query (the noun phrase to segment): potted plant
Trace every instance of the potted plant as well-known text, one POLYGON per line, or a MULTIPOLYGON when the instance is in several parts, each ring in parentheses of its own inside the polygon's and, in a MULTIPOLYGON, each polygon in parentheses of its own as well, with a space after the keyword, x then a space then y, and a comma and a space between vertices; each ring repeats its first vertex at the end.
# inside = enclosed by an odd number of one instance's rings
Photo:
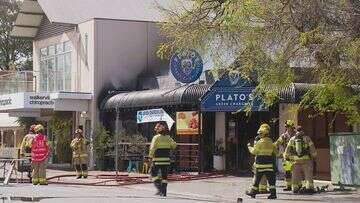
POLYGON ((225 151, 224 142, 222 138, 215 140, 215 146, 213 160, 214 169, 220 171, 225 170, 225 156, 224 158, 225 151))

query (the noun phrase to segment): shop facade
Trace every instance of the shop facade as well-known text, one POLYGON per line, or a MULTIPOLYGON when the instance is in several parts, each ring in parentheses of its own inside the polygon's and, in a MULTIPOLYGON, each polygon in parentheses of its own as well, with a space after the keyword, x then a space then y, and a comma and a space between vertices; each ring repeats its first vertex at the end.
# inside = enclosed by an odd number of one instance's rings
MULTIPOLYGON (((178 142, 186 144, 181 147, 184 154, 179 154, 179 167, 183 170, 212 171, 213 167, 238 173, 251 171, 252 157, 248 154, 246 143, 253 142, 258 126, 265 121, 271 125, 273 139, 276 139, 280 133, 284 132, 284 121, 290 118, 305 128, 306 133, 312 137, 318 150, 317 171, 324 174, 329 173, 329 154, 328 133, 355 130, 346 124, 346 120, 341 116, 336 118, 332 128, 328 125, 333 119, 331 114, 314 117, 308 117, 312 112, 298 110, 298 103, 302 95, 311 87, 307 84, 294 84, 280 93, 280 102, 267 109, 262 109, 260 100, 252 98, 251 91, 255 87, 241 82, 238 77, 233 77, 213 83, 206 81, 185 85, 176 82, 169 72, 169 62, 158 59, 156 55, 157 47, 166 39, 160 35, 157 23, 163 20, 160 14, 152 5, 152 1, 126 1, 110 0, 100 8, 96 0, 88 0, 88 4, 82 5, 76 1, 66 0, 59 1, 43 0, 39 1, 24 0, 12 34, 18 37, 33 38, 33 72, 24 74, 22 85, 0 94, 0 111, 16 117, 34 117, 40 122, 47 123, 56 112, 66 113, 73 121, 72 128, 82 127, 90 141, 94 138, 94 130, 99 123, 103 123, 113 136, 116 131, 116 119, 123 121, 131 120, 136 121, 137 112, 142 110, 162 108, 177 122, 171 132, 178 142), (199 133, 179 134, 176 127, 182 123, 176 117, 181 119, 188 114, 181 112, 190 112, 199 115, 199 133), (222 141, 223 149, 219 166, 216 147, 219 140, 222 141), (256 108, 250 110, 250 117, 243 111, 249 102, 254 102, 256 108)), ((153 124, 138 124, 138 131, 148 140, 152 138, 153 124)), ((91 165, 94 165, 94 157, 91 152, 91 165)), ((166 3, 168 0, 158 0, 157 3, 166 3)))
MULTIPOLYGON (((24 0, 12 31, 12 35, 16 37, 28 38, 33 40, 33 71, 27 72, 18 72, 8 75, 8 82, 4 85, 7 89, 0 94, 0 112, 9 113, 10 116, 35 118, 37 122, 47 125, 56 114, 66 115, 66 120, 72 120, 71 129, 67 138, 72 138, 72 133, 75 128, 82 128, 87 139, 93 140, 96 126, 101 123, 99 105, 103 97, 108 90, 127 90, 146 89, 151 82, 140 83, 140 78, 150 72, 159 77, 166 69, 166 64, 156 57, 156 48, 164 39, 160 35, 156 23, 162 20, 152 1, 120 1, 112 0, 102 5, 100 9, 97 0, 88 0, 86 6, 78 1, 24 0), (19 75, 25 76, 19 79, 19 75), (123 8, 119 12, 118 8, 123 8)), ((90 165, 94 167, 94 157, 92 146, 90 152, 90 165)), ((48 131, 49 136, 52 136, 52 132, 48 131)))

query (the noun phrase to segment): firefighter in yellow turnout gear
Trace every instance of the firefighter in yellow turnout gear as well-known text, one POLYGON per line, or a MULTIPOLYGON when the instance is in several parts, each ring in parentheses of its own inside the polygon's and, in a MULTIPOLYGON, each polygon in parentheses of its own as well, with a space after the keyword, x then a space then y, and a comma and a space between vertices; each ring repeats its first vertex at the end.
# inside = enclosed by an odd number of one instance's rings
POLYGON ((72 141, 70 146, 73 151, 73 164, 74 164, 77 176, 77 179, 82 178, 80 177, 87 178, 88 176, 88 165, 87 167, 88 161, 88 151, 87 147, 90 143, 83 137, 81 129, 77 129, 75 132, 75 137, 72 141))
POLYGON ((292 191, 299 194, 301 187, 302 174, 304 174, 305 182, 305 193, 310 193, 311 195, 314 191, 313 174, 313 160, 316 156, 316 151, 313 143, 309 136, 305 136, 301 126, 298 126, 297 131, 295 136, 291 138, 287 146, 284 154, 284 158, 291 161, 293 163, 292 170, 292 191))
POLYGON ((267 124, 264 124, 259 127, 258 133, 261 137, 259 141, 252 147, 248 143, 248 147, 251 154, 255 155, 255 176, 253 185, 250 191, 248 191, 245 193, 253 198, 259 193, 259 184, 263 176, 267 176, 266 177, 269 183, 270 196, 268 196, 268 199, 277 199, 275 185, 276 179, 276 175, 274 169, 274 164, 276 153, 276 148, 274 144, 269 136, 270 128, 267 124))
MULTIPOLYGON (((34 128, 35 130, 36 125, 31 125, 29 130, 28 134, 26 134, 21 143, 20 150, 20 156, 23 158, 29 159, 28 160, 31 165, 31 156, 32 139, 36 136, 35 132, 34 128)), ((31 166, 28 169, 28 175, 30 182, 32 182, 32 178, 31 173, 32 173, 31 166)))
MULTIPOLYGON (((278 148, 281 155, 283 158, 283 153, 284 153, 287 146, 291 137, 295 136, 295 124, 293 120, 287 120, 285 123, 286 132, 281 135, 280 136, 275 143, 275 144, 278 148)), ((292 182, 291 181, 292 167, 292 163, 289 161, 284 159, 282 163, 283 164, 283 168, 285 175, 285 181, 286 189, 285 187, 284 191, 291 191, 292 187, 291 189, 292 182)))
MULTIPOLYGON (((259 193, 262 194, 270 192, 268 190, 268 186, 266 176, 263 176, 260 181, 259 186, 259 193)), ((259 136, 258 134, 255 138, 254 143, 255 146, 256 144, 261 138, 260 134, 259 136)), ((259 127, 262 128, 267 128, 270 132, 270 126, 267 124, 263 124, 259 127)), ((254 164, 254 174, 256 174, 255 163, 254 164)), ((250 152, 250 147, 249 150, 250 152)), ((254 177, 255 179, 255 176, 254 177)))
POLYGON ((152 169, 151 174, 153 178, 154 184, 158 191, 155 195, 166 196, 167 194, 167 183, 168 169, 170 165, 170 150, 176 149, 176 142, 168 135, 168 131, 165 123, 160 122, 156 124, 154 130, 156 134, 152 139, 149 152, 149 156, 152 160, 152 169), (162 174, 159 177, 159 171, 162 174))

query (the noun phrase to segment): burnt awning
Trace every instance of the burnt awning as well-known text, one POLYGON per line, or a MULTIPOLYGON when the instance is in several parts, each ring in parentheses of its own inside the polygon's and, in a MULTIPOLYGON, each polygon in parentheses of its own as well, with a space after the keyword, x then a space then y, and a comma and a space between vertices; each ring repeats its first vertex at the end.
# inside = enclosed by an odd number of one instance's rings
MULTIPOLYGON (((165 89, 157 89, 120 93, 106 97, 101 104, 100 108, 103 110, 125 109, 132 108, 157 107, 165 106, 188 105, 195 105, 199 104, 199 100, 209 89, 212 85, 194 84, 165 89)), ((303 95, 314 86, 314 84, 302 83, 293 83, 286 88, 285 88, 279 92, 279 103, 299 103, 303 95)))
POLYGON ((191 84, 178 87, 163 89, 157 89, 138 91, 129 92, 116 94, 117 95, 109 96, 104 99, 100 106, 101 110, 106 110, 121 109, 132 108, 155 107, 167 106, 186 105, 186 104, 193 105, 197 105, 202 95, 206 93, 210 86, 211 85, 197 84, 191 84))
POLYGON ((308 90, 309 90, 316 85, 315 84, 303 83, 293 83, 286 88, 285 88, 280 91, 278 97, 279 95, 279 102, 282 103, 299 103, 308 90))

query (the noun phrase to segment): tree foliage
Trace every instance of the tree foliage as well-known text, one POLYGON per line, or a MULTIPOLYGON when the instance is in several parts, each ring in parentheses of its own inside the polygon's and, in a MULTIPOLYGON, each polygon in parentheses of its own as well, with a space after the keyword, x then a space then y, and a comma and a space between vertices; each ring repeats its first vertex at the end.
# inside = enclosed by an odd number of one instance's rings
POLYGON ((50 125, 49 126, 53 134, 55 139, 54 140, 56 143, 56 148, 55 146, 57 161, 60 163, 71 163, 72 153, 70 146, 72 135, 71 137, 72 131, 72 125, 73 121, 71 117, 71 113, 70 115, 66 112, 56 112, 52 117, 50 121, 50 125))
POLYGON ((296 80, 298 76, 294 72, 294 67, 301 67, 309 69, 314 82, 322 84, 315 87, 304 96, 301 102, 301 107, 305 108, 310 107, 322 112, 330 111, 337 113, 341 112, 346 114, 352 123, 360 122, 360 118, 358 106, 360 99, 358 92, 349 90, 350 86, 358 90, 360 82, 360 1, 356 0, 203 0, 193 0, 183 1, 177 0, 173 6, 159 7, 166 17, 166 23, 161 24, 161 32, 168 37, 168 41, 160 46, 157 54, 161 57, 168 57, 175 52, 190 48, 194 48, 210 55, 216 61, 214 69, 227 68, 231 71, 239 72, 243 77, 256 81, 257 85, 256 93, 262 95, 267 105, 271 105, 278 100, 278 91, 296 80), (226 64, 233 57, 232 66, 226 67, 220 64, 226 64))
POLYGON ((31 57, 32 59, 32 42, 28 39, 24 39, 16 38, 10 35, 19 10, 19 6, 22 2, 18 0, 0 0, 0 69, 4 70, 19 69, 32 69, 31 57))

